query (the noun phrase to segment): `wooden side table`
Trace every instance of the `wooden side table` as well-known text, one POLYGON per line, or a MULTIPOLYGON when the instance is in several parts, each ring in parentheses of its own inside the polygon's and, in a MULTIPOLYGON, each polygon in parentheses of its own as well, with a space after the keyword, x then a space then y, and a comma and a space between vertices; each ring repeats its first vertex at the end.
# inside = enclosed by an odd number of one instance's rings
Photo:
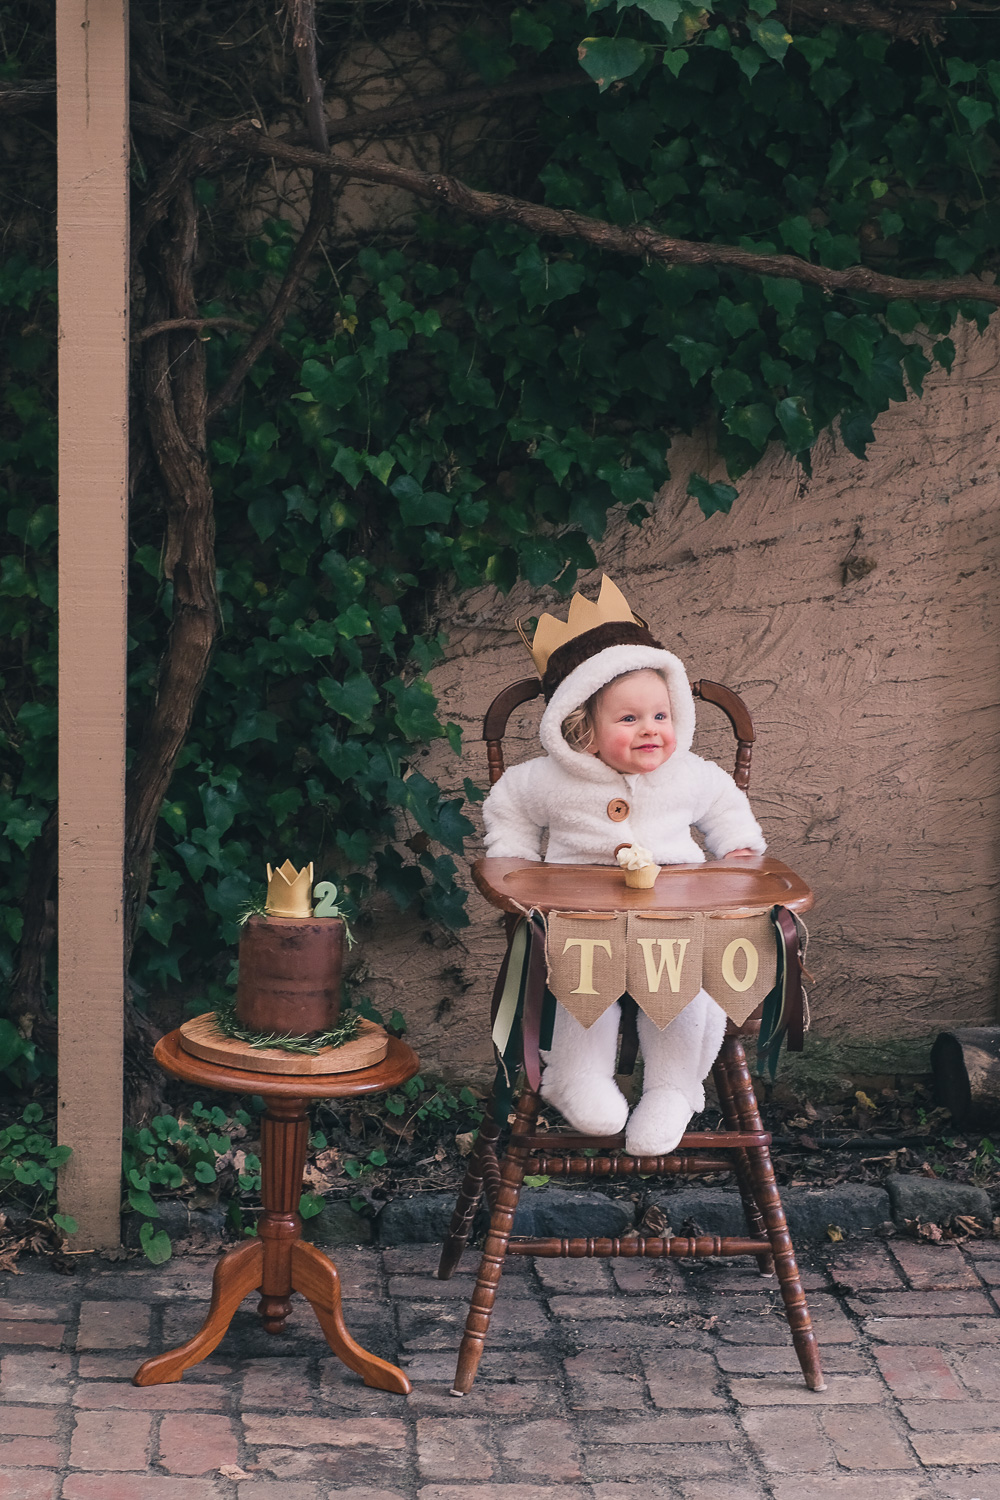
POLYGON ((223 1255, 215 1269, 210 1309, 200 1330, 182 1346, 144 1361, 133 1378, 136 1385, 145 1386, 179 1381, 184 1371, 207 1357, 221 1341, 239 1304, 254 1289, 261 1293, 258 1311, 269 1334, 283 1331, 293 1289, 310 1302, 331 1350, 370 1387, 406 1394, 412 1384, 400 1369, 361 1348, 349 1334, 343 1320, 338 1270, 329 1258, 301 1237, 302 1222, 298 1211, 309 1133, 307 1106, 311 1099, 360 1097, 393 1089, 415 1075, 420 1064, 414 1051, 400 1040, 391 1038, 386 1058, 375 1066, 350 1073, 322 1075, 282 1075, 249 1071, 205 1061, 183 1051, 177 1029, 158 1041, 153 1057, 165 1071, 185 1081, 228 1092, 263 1095, 267 1103, 261 1138, 263 1216, 257 1222, 257 1236, 223 1255))

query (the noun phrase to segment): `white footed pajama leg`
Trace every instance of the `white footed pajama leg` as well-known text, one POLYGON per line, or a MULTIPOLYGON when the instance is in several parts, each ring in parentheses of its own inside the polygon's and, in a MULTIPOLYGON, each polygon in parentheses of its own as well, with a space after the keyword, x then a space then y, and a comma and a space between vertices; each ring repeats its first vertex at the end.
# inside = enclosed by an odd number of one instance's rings
POLYGON ((541 1096, 556 1107, 573 1127, 582 1132, 601 1136, 617 1134, 624 1127, 629 1105, 614 1080, 620 1010, 618 1003, 611 1005, 589 1028, 584 1028, 562 1005, 557 1003, 551 1050, 540 1054, 545 1065, 541 1085, 541 1096))
POLYGON ((628 1121, 625 1150, 634 1155, 663 1155, 675 1149, 692 1114, 704 1108, 705 1100, 703 1081, 721 1045, 725 1029, 725 1013, 703 989, 662 1032, 640 1011, 638 1018, 638 1032, 644 1067, 642 1096, 628 1121))

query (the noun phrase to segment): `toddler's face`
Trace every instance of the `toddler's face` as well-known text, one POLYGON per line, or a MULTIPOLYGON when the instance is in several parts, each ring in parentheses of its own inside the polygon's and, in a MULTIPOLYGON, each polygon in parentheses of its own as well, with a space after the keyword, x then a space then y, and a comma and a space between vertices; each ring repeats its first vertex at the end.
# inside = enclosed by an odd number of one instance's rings
POLYGON ((594 741, 591 752, 612 768, 624 774, 643 773, 655 770, 671 756, 676 747, 669 695, 663 679, 654 670, 641 670, 616 679, 600 692, 594 710, 594 741))

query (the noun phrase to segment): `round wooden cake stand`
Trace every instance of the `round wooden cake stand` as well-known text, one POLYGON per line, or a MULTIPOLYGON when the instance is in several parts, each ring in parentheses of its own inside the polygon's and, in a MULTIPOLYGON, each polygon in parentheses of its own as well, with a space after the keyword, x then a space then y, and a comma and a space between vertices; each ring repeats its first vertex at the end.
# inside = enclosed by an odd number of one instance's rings
POLYGON ((158 1041, 153 1057, 166 1072, 185 1081, 228 1092, 262 1095, 268 1103, 261 1130, 262 1215, 257 1224, 257 1235, 222 1256, 215 1269, 210 1307, 201 1329, 182 1346, 144 1361, 132 1379, 137 1386, 177 1382, 184 1372, 208 1356, 221 1341, 238 1306, 252 1290, 261 1292, 258 1309, 267 1332, 280 1334, 290 1311, 290 1293, 297 1290, 310 1302, 331 1350, 370 1387, 406 1394, 412 1387, 402 1370, 362 1349, 349 1334, 343 1320, 338 1271, 330 1259, 301 1237, 302 1222, 298 1212, 309 1134, 307 1106, 311 1099, 359 1097, 391 1090, 417 1074, 418 1056, 404 1042, 390 1037, 386 1058, 375 1066, 340 1075, 280 1075, 249 1071, 206 1061, 183 1051, 177 1029, 158 1041))

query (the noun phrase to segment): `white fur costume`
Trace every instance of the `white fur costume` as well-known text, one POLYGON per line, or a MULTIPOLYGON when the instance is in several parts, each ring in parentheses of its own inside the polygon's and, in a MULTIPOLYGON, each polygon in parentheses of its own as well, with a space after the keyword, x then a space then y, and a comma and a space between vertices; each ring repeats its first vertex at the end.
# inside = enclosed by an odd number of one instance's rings
MULTIPOLYGON (((643 845, 658 865, 703 863, 705 855, 690 835, 691 824, 698 827, 713 858, 744 847, 763 854, 766 846, 746 796, 720 767, 690 752, 695 722, 694 701, 682 662, 664 649, 632 644, 606 647, 577 666, 557 687, 542 717, 540 736, 546 755, 507 769, 483 804, 488 855, 541 861, 543 836, 548 831, 547 862, 615 864, 614 848, 623 842, 643 845), (668 760, 654 771, 625 776, 592 755, 573 749, 562 736, 563 720, 615 677, 649 667, 666 676, 677 746, 668 760), (628 802, 630 813, 623 822, 611 821, 607 806, 618 797, 628 802)), ((627 1124, 626 1150, 635 1155, 661 1155, 675 1148, 692 1114, 704 1107, 703 1082, 720 1048, 725 1028, 725 1013, 703 989, 662 1032, 640 1011, 637 1026, 644 1063, 644 1091, 627 1124)), ((541 1092, 577 1130, 599 1135, 614 1135, 625 1125, 629 1107, 614 1078, 620 1007, 616 1002, 588 1029, 558 1005, 551 1049, 546 1055, 541 1092)))

